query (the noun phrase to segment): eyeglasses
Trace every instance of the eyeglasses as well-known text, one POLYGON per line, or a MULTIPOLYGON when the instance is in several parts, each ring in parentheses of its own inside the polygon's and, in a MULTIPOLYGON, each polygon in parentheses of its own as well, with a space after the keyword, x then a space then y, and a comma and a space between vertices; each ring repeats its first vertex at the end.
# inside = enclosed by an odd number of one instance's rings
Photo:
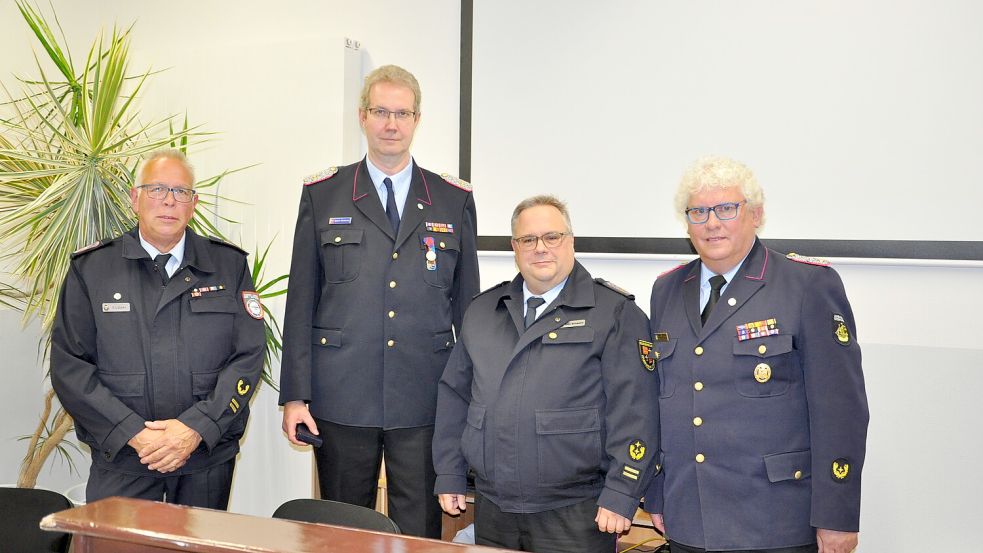
POLYGON ((518 246, 520 250, 527 251, 535 249, 541 239, 545 246, 550 249, 558 247, 563 241, 565 237, 573 234, 568 232, 549 232, 540 236, 534 235, 528 235, 517 237, 512 239, 518 246))
POLYGON ((689 208, 684 211, 690 223, 695 224, 703 224, 707 222, 711 211, 714 213, 718 220, 722 221, 735 219, 738 215, 739 207, 743 204, 747 203, 747 199, 740 202, 729 202, 723 203, 710 207, 697 207, 689 208))
POLYGON ((182 203, 186 203, 191 202, 196 193, 195 189, 180 187, 169 187, 158 184, 149 184, 136 187, 136 188, 145 190, 149 198, 156 200, 163 200, 167 198, 168 193, 172 193, 176 201, 182 203))
POLYGON ((373 107, 375 108, 365 108, 369 115, 378 120, 389 120, 390 115, 395 116, 395 120, 403 122, 415 117, 416 113, 417 112, 406 110, 391 111, 385 108, 373 107))

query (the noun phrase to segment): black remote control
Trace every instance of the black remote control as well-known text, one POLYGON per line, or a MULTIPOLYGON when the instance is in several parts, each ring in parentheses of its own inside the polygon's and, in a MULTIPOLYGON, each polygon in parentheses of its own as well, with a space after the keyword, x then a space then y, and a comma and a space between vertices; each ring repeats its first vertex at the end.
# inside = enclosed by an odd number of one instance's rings
POLYGON ((296 427, 296 438, 301 441, 316 447, 321 447, 324 441, 318 436, 313 434, 305 423, 299 423, 296 427))

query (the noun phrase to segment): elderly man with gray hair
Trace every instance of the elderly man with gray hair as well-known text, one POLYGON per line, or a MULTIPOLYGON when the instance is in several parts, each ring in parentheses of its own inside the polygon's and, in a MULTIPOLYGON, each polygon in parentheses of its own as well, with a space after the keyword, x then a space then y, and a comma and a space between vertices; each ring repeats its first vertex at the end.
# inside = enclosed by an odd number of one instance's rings
POLYGON ((686 170, 676 196, 676 212, 685 219, 690 239, 700 258, 658 276, 652 289, 650 314, 654 358, 659 376, 663 470, 644 497, 656 527, 666 531, 673 553, 713 551, 788 553, 848 553, 858 544, 861 475, 864 464, 868 409, 854 317, 839 276, 825 260, 775 252, 764 246, 756 235, 764 220, 764 195, 750 169, 733 159, 703 158, 686 170))

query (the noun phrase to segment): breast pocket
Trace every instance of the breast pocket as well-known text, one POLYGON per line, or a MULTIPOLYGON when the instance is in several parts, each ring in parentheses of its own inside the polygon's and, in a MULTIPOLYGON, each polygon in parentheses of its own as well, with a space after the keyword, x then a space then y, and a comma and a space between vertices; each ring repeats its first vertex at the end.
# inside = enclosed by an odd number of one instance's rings
POLYGON ((460 242, 458 238, 452 235, 436 233, 435 234, 421 233, 418 237, 423 258, 420 262, 424 265, 424 281, 429 285, 440 288, 449 288, 453 283, 454 274, 460 250, 460 242), (428 257, 430 250, 429 242, 433 242, 433 254, 435 258, 431 261, 428 257))
POLYGON ((352 281, 358 277, 361 265, 364 248, 362 244, 364 233, 363 229, 329 229, 321 232, 321 246, 325 278, 328 282, 337 283, 352 281))
POLYGON ((186 332, 182 331, 186 339, 210 345, 206 348, 196 348, 196 355, 203 356, 192 360, 192 365, 203 368, 209 368, 219 366, 231 352, 235 318, 235 314, 245 309, 240 298, 233 290, 219 290, 205 293, 201 296, 189 298, 190 313, 186 332))
POLYGON ((673 339, 666 341, 657 341, 653 342, 653 355, 655 362, 656 370, 658 371, 659 381, 660 398, 667 398, 672 396, 675 390, 677 377, 669 371, 673 354, 677 340, 673 339))
POLYGON ((602 454, 599 410, 595 408, 572 408, 556 410, 537 410, 535 414, 539 469, 539 486, 583 485, 598 479, 602 454))
POLYGON ((796 353, 793 346, 793 335, 775 335, 767 337, 743 341, 735 341, 733 348, 735 388, 740 395, 753 398, 771 397, 785 394, 793 381, 801 379, 801 373, 796 353))

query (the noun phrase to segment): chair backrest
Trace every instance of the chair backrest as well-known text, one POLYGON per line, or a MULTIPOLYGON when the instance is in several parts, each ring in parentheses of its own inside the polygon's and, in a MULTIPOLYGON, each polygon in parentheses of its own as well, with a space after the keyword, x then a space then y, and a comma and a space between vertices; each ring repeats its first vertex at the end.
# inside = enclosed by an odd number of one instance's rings
POLYGON ((0 535, 2 539, 0 550, 12 553, 32 552, 44 552, 60 553, 69 551, 70 538, 69 534, 43 531, 39 526, 41 519, 46 515, 71 508, 72 504, 64 495, 49 490, 26 488, 14 488, 0 487, 0 535))
POLYGON ((288 501, 277 508, 273 514, 273 518, 287 519, 296 521, 328 524, 396 534, 401 534, 398 526, 390 519, 381 513, 365 507, 327 500, 305 498, 288 501))

